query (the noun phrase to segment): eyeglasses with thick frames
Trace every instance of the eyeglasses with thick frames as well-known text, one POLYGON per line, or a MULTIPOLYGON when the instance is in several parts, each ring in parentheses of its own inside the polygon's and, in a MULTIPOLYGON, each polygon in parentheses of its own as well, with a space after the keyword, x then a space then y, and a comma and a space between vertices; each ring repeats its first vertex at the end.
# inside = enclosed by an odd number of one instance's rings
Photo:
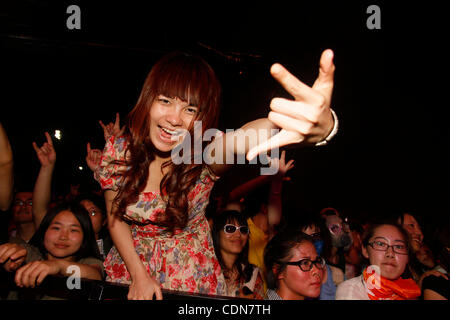
POLYGON ((223 229, 226 234, 232 234, 239 230, 242 235, 246 235, 249 234, 249 228, 246 226, 236 226, 232 224, 226 224, 223 229))
POLYGON ((322 257, 318 256, 313 262, 311 259, 302 259, 298 261, 294 262, 283 262, 284 264, 289 265, 294 265, 299 267, 303 272, 307 272, 311 270, 314 264, 318 269, 323 269, 325 266, 325 261, 322 257))
POLYGON ((374 250, 381 251, 388 251, 390 247, 392 248, 395 253, 404 255, 408 254, 408 249, 407 245, 403 244, 398 244, 390 245, 382 241, 375 241, 368 243, 374 250))

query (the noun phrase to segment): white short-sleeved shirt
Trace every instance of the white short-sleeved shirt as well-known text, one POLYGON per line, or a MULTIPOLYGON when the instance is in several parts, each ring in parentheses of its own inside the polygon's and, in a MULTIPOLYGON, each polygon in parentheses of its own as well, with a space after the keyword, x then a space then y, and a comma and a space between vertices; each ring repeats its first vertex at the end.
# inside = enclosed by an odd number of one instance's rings
POLYGON ((335 298, 337 300, 370 300, 368 294, 362 275, 345 281, 338 285, 335 298))

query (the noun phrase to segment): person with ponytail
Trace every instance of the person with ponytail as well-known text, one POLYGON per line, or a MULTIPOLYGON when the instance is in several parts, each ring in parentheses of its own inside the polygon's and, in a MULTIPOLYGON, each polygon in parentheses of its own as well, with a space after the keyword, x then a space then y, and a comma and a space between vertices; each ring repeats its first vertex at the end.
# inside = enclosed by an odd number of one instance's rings
POLYGON ((106 281, 129 284, 128 299, 144 300, 153 298, 162 299, 162 288, 203 294, 224 295, 226 291, 226 283, 215 253, 208 223, 205 214, 210 194, 216 180, 232 166, 226 163, 230 155, 246 155, 249 161, 260 153, 289 144, 316 145, 326 144, 337 131, 337 117, 330 107, 334 73, 333 52, 327 49, 321 56, 319 76, 312 87, 306 86, 279 64, 272 66, 271 73, 296 100, 273 98, 269 117, 251 121, 238 130, 224 134, 218 131, 212 141, 196 140, 189 150, 183 147, 194 136, 194 129, 208 130, 216 127, 219 115, 221 90, 219 81, 209 64, 200 57, 178 52, 166 55, 155 64, 146 79, 136 105, 128 115, 123 134, 111 135, 106 143, 99 165, 95 167, 94 176, 105 191, 109 230, 114 244, 105 260, 106 281), (182 145, 182 162, 174 161, 173 154, 182 145), (198 141, 206 159, 198 159, 198 141), (235 144, 235 139, 242 140, 249 143, 235 144), (249 135, 249 131, 258 133, 253 136, 249 135))
POLYGON ((374 224, 368 229, 363 239, 363 243, 362 252, 363 256, 369 260, 369 266, 365 268, 360 276, 345 281, 338 286, 336 293, 336 300, 416 300, 421 294, 420 288, 416 283, 409 275, 407 266, 410 259, 411 253, 408 240, 408 235, 400 225, 388 223, 374 224))

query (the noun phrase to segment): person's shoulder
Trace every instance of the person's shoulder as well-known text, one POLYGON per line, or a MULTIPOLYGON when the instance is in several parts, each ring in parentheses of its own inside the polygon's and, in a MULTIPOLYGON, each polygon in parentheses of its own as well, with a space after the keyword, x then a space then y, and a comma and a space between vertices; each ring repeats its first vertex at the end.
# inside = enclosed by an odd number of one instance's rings
POLYGON ((342 288, 354 286, 361 286, 362 284, 361 276, 359 276, 343 281, 340 285, 339 283, 338 288, 340 287, 342 288))
POLYGON ((441 276, 429 275, 424 278, 422 282, 422 286, 423 290, 428 289, 432 289, 436 287, 447 287, 450 285, 450 281, 441 276))
POLYGON ((361 276, 346 280, 337 286, 336 293, 336 300, 365 300, 368 298, 361 276))
POLYGON ((103 266, 103 261, 95 257, 84 257, 86 258, 82 258, 77 261, 78 263, 83 264, 95 265, 99 265, 103 266))
POLYGON ((332 266, 328 265, 329 269, 330 268, 332 275, 332 279, 336 286, 344 282, 344 272, 339 268, 332 266))

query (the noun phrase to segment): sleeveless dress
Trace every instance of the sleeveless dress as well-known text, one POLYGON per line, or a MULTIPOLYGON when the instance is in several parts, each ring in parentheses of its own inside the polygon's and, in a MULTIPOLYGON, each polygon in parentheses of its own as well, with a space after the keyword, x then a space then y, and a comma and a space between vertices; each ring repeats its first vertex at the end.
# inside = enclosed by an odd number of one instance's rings
MULTIPOLYGON (((135 250, 149 274, 160 284, 161 288, 196 293, 222 295, 226 294, 226 283, 214 251, 213 243, 208 222, 204 214, 207 205, 209 201, 209 196, 217 177, 205 166, 193 189, 188 193, 189 209, 189 218, 186 227, 171 234, 165 228, 149 223, 156 221, 158 216, 165 213, 166 203, 162 198, 159 192, 144 192, 140 194, 137 202, 127 207, 126 212, 127 218, 131 220, 131 231, 135 250)), ((101 163, 94 176, 101 186, 103 190, 107 189, 117 191, 123 181, 121 173, 128 168, 117 164, 113 164, 112 160, 125 160, 125 151, 128 143, 125 137, 112 137, 106 143, 101 159, 101 163)), ((115 246, 113 246, 104 262, 106 281, 125 284, 131 284, 131 279, 125 264, 115 246)))

